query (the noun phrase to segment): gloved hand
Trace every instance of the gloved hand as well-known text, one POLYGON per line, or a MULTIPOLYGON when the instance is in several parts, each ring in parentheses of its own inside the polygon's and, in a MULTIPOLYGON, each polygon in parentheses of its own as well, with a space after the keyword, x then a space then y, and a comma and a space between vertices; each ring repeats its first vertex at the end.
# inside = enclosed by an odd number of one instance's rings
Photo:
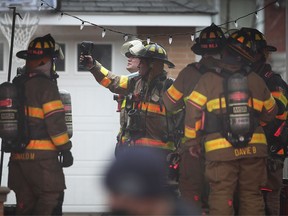
POLYGON ((69 167, 73 165, 73 163, 74 159, 70 150, 65 150, 67 151, 62 151, 60 155, 60 162, 62 163, 62 167, 69 167))
POLYGON ((81 66, 89 70, 94 67, 94 63, 95 63, 92 56, 91 55, 87 55, 81 54, 79 58, 79 62, 81 66))

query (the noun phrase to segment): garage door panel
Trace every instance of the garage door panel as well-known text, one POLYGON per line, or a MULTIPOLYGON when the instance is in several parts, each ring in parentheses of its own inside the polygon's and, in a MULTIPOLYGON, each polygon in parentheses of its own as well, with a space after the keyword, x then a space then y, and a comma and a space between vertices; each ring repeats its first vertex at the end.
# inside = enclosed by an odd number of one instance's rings
POLYGON ((103 131, 77 131, 72 141, 73 142, 73 146, 72 151, 74 156, 77 161, 82 160, 108 160, 111 158, 111 154, 114 152, 114 148, 116 141, 116 136, 115 131, 105 131, 101 130, 103 131))
POLYGON ((112 113, 116 110, 117 104, 116 102, 112 103, 113 104, 115 105, 111 106, 111 101, 113 100, 113 95, 110 91, 106 89, 102 89, 95 87, 87 87, 79 88, 78 87, 73 89, 70 93, 71 93, 72 105, 73 105, 72 109, 73 115, 78 116, 86 116, 84 117, 91 116, 111 116, 111 112, 112 113))
POLYGON ((81 176, 66 176, 66 184, 67 188, 65 192, 64 211, 77 211, 81 210, 78 208, 81 208, 83 212, 99 212, 107 210, 107 196, 106 191, 103 184, 103 176, 87 176, 83 175, 81 176), (77 206, 77 203, 82 204, 77 206))

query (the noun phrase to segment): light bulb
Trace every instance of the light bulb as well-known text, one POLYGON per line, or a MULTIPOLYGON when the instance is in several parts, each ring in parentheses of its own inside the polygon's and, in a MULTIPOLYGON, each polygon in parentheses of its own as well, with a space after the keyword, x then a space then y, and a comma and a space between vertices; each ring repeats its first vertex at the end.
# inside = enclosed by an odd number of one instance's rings
POLYGON ((40 6, 38 10, 41 11, 43 5, 43 1, 40 5, 40 6))
POLYGON ((102 38, 104 38, 106 34, 106 30, 104 29, 103 28, 102 34, 102 38))
POLYGON ((58 19, 59 20, 61 20, 64 14, 62 11, 58 19))
POLYGON ((171 35, 169 38, 169 44, 172 44, 173 39, 171 35))
POLYGON ((150 44, 150 37, 147 37, 147 44, 150 44))
POLYGON ((84 21, 82 21, 82 23, 80 27, 80 29, 81 31, 84 27, 84 21))
POLYGON ((191 37, 192 43, 194 41, 195 37, 192 33, 191 37))

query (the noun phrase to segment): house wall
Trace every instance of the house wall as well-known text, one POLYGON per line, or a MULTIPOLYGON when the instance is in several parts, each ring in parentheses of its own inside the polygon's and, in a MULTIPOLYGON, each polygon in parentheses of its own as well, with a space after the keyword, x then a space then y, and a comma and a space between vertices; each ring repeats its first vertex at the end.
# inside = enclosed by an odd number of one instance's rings
MULTIPOLYGON (((146 36, 153 35, 165 34, 167 36, 160 36, 150 37, 151 41, 157 42, 163 46, 167 52, 169 60, 174 63, 176 67, 174 69, 170 69, 166 68, 170 77, 176 78, 178 74, 186 65, 195 61, 195 54, 191 51, 191 47, 194 43, 191 39, 191 33, 195 33, 195 28, 191 27, 137 27, 137 34, 146 36), (174 36, 171 44, 169 44, 169 33, 173 33, 186 34, 188 35, 178 35, 174 36)), ((141 39, 145 39, 144 37, 141 39)))

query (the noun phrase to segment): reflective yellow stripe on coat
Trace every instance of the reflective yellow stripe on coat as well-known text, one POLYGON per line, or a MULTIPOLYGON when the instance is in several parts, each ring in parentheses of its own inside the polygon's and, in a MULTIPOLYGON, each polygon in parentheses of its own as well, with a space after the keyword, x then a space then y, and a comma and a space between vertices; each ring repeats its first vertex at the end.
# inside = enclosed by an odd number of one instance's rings
POLYGON ((167 91, 166 93, 169 99, 174 102, 177 101, 178 101, 183 97, 183 93, 178 90, 173 86, 175 85, 172 85, 167 91))
POLYGON ((26 149, 31 150, 56 150, 56 146, 54 145, 52 141, 48 140, 30 140, 29 144, 27 145, 26 149))
POLYGON ((202 121, 200 120, 198 120, 195 124, 195 128, 192 128, 186 125, 185 126, 185 137, 193 139, 194 138, 196 138, 196 133, 199 129, 200 131, 200 129, 202 125, 202 121))
MULTIPOLYGON (((221 149, 233 147, 232 146, 225 138, 220 138, 218 139, 212 140, 205 142, 205 151, 208 152, 221 149)), ((260 133, 254 133, 250 142, 248 143, 251 144, 263 144, 267 145, 267 143, 265 135, 260 133)))
POLYGON ((135 145, 142 145, 149 146, 158 147, 166 149, 173 149, 173 143, 167 143, 163 142, 160 140, 153 139, 149 138, 142 138, 135 140, 135 145))
POLYGON ((152 113, 156 113, 161 115, 165 115, 166 114, 166 110, 164 106, 160 106, 160 105, 146 102, 144 103, 142 103, 138 105, 142 107, 140 108, 144 111, 147 111, 152 113))
POLYGON ((107 79, 108 71, 108 70, 102 66, 101 65, 100 71, 103 75, 105 77, 101 80, 100 84, 105 87, 108 87, 112 81, 108 78, 107 79))
POLYGON ((52 136, 51 138, 53 142, 56 146, 58 146, 66 144, 69 140, 69 138, 68 133, 64 133, 56 136, 52 136))
POLYGON ((54 111, 57 110, 63 109, 64 111, 64 107, 61 100, 56 100, 54 101, 53 101, 43 104, 42 108, 43 108, 44 115, 45 115, 54 111))

